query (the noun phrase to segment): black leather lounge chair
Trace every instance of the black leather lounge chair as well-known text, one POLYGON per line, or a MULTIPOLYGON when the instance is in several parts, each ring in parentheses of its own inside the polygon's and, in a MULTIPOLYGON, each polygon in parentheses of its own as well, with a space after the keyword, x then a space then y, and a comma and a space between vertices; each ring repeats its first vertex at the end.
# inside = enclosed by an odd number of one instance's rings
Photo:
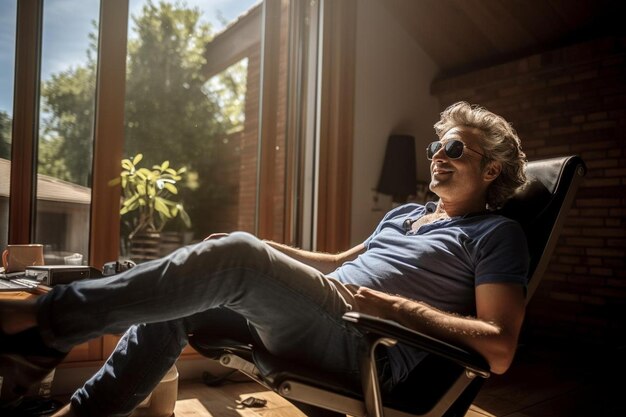
MULTIPOLYGON (((349 312, 343 317, 365 333, 370 344, 370 351, 362 360, 362 385, 356 387, 333 379, 304 364, 287 363, 279 358, 228 335, 222 340, 215 340, 215 335, 200 331, 190 336, 190 344, 202 354, 220 361, 225 367, 236 368, 285 398, 353 416, 386 417, 431 416, 464 416, 483 383, 491 375, 487 363, 481 356, 462 347, 452 345, 424 334, 413 331, 393 322, 357 313, 349 312), (378 384, 375 356, 376 346, 404 343, 431 353, 418 367, 404 384, 389 397, 382 398, 378 384)), ((530 162, 527 167, 528 185, 511 199, 502 210, 501 214, 519 221, 527 236, 531 259, 527 300, 531 298, 545 271, 559 236, 564 221, 577 189, 586 173, 585 163, 577 155, 530 162)))

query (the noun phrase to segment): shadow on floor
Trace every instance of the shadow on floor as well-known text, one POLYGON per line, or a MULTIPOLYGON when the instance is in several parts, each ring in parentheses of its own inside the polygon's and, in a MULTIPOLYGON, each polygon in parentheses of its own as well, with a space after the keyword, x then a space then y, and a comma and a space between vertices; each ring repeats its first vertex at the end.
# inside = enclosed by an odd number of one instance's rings
POLYGON ((626 351, 624 347, 607 351, 582 352, 563 348, 539 348, 522 345, 511 368, 505 375, 495 375, 487 381, 474 402, 481 409, 496 417, 551 417, 555 416, 582 417, 601 417, 626 416, 626 383, 624 379, 626 368, 626 351))

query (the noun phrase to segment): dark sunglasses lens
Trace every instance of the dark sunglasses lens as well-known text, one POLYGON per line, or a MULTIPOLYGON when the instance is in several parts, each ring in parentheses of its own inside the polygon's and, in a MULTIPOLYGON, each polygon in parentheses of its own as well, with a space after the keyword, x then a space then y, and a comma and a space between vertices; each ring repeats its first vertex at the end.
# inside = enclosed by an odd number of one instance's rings
POLYGON ((442 145, 440 142, 433 142, 428 145, 427 150, 427 159, 432 160, 434 154, 438 152, 442 145))
POLYGON ((464 148, 464 146, 463 142, 457 140, 454 140, 450 141, 446 144, 445 149, 446 154, 449 158, 456 159, 462 156, 464 148))
MULTIPOLYGON (((457 140, 453 140, 445 143, 445 152, 448 158, 455 159, 459 159, 462 155, 464 150, 464 146, 463 142, 457 140)), ((432 142, 427 148, 427 159, 432 160, 434 156, 441 148, 443 146, 442 143, 437 141, 438 142, 432 142)))

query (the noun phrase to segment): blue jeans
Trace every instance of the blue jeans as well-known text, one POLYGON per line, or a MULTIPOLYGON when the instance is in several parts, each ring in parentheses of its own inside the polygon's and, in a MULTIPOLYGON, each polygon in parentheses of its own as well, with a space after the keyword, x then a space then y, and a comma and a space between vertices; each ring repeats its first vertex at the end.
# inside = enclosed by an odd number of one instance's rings
POLYGON ((238 232, 218 240, 212 240, 179 249, 166 258, 141 264, 126 272, 109 278, 81 281, 65 286, 58 286, 38 301, 38 321, 42 334, 47 343, 60 350, 68 350, 75 345, 104 334, 125 333, 115 350, 102 368, 73 395, 72 404, 79 415, 100 416, 126 416, 149 394, 176 360, 187 342, 187 334, 200 323, 212 319, 218 310, 228 309, 244 317, 264 348, 272 354, 353 378, 358 376, 358 357, 364 348, 362 334, 342 320, 342 315, 351 308, 348 292, 337 282, 326 278, 321 272, 290 258, 249 234, 238 232))

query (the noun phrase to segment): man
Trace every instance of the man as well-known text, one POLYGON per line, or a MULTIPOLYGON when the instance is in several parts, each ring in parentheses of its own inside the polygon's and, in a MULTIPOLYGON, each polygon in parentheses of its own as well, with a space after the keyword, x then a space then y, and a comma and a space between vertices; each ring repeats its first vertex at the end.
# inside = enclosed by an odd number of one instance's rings
MULTIPOLYGON (((175 361, 187 342, 187 335, 202 324, 244 317, 249 322, 252 339, 275 355, 302 362, 319 364, 320 369, 358 379, 358 357, 364 346, 361 333, 340 318, 347 311, 352 310, 392 319, 406 326, 467 347, 483 355, 494 373, 505 373, 513 358, 524 313, 528 256, 523 232, 517 223, 489 212, 503 204, 525 181, 524 171, 525 159, 515 132, 504 119, 482 108, 462 102, 448 107, 434 127, 440 140, 429 144, 426 155, 431 161, 431 190, 441 198, 437 203, 404 205, 389 212, 366 242, 337 255, 308 252, 272 242, 263 242, 246 233, 211 235, 205 242, 178 250, 166 258, 142 264, 117 276, 56 287, 33 303, 0 303, 3 349, 2 363, 19 363, 17 370, 30 369, 33 376, 53 367, 72 346, 103 334, 127 331, 103 368, 75 393, 69 407, 58 415, 126 415, 145 398, 175 361), (31 346, 40 346, 43 351, 25 352, 16 347, 27 337, 31 346)), ((383 375, 387 391, 402 382, 425 354, 404 346, 395 346, 385 356, 392 373, 383 375)))

